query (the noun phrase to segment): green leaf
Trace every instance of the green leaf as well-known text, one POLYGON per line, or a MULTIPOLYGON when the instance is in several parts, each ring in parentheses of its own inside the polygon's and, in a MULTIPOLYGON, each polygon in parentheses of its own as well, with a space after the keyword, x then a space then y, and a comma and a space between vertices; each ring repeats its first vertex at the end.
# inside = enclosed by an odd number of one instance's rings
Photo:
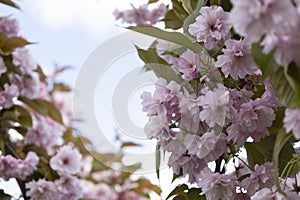
POLYGON ((7 38, 3 43, 1 46, 1 50, 2 48, 3 52, 8 53, 12 52, 15 48, 22 47, 29 44, 32 44, 30 43, 26 40, 20 37, 18 37, 14 36, 14 37, 7 38))
POLYGON ((184 81, 181 76, 176 74, 174 70, 169 66, 164 65, 160 64, 152 63, 150 63, 145 65, 146 68, 152 70, 156 75, 158 77, 164 78, 167 82, 174 81, 178 83, 178 84, 182 84, 184 81))
POLYGON ((0 189, 0 199, 3 200, 11 200, 12 198, 13 197, 5 193, 3 189, 0 189))
POLYGON ((187 197, 187 196, 184 191, 188 190, 188 186, 185 184, 181 184, 183 185, 178 185, 168 196, 166 199, 167 200, 173 196, 176 195, 181 195, 185 197, 187 197))
MULTIPOLYGON (((276 185, 279 192, 282 193, 284 193, 283 192, 280 185, 279 176, 280 171, 279 173, 280 159, 280 153, 285 151, 282 151, 286 143, 288 143, 289 139, 293 137, 292 133, 287 134, 284 128, 282 128, 277 135, 274 146, 273 155, 274 171, 275 171, 274 173, 275 185, 276 185)), ((289 154, 285 155, 281 154, 283 155, 281 156, 286 156, 289 154)))
POLYGON ((149 4, 158 2, 160 0, 149 0, 148 3, 149 4))
POLYGON ((25 97, 19 97, 19 100, 23 102, 40 114, 46 117, 48 116, 57 122, 61 124, 63 124, 62 117, 60 113, 55 106, 51 103, 45 100, 41 99, 34 99, 32 100, 25 97))
POLYGON ((121 148, 128 147, 135 147, 133 146, 137 147, 135 146, 140 146, 142 145, 132 142, 122 142, 122 144, 120 148, 123 149, 121 148))
POLYGON ((183 34, 178 32, 173 32, 165 31, 155 27, 149 26, 145 27, 141 26, 136 26, 138 27, 128 27, 128 29, 144 34, 161 39, 178 44, 191 50, 195 52, 195 53, 199 53, 206 50, 198 43, 192 40, 183 34))
MULTIPOLYGON (((148 50, 144 50, 140 48, 137 46, 135 46, 137 50, 139 56, 144 62, 145 63, 157 63, 165 65, 169 65, 166 61, 159 56, 158 55, 155 48, 150 47, 148 50)), ((157 43, 153 44, 156 45, 156 44, 157 43)))
POLYGON ((19 9, 19 6, 14 3, 13 1, 9 0, 0 0, 0 3, 2 3, 8 6, 9 6, 19 9))
POLYGON ((203 191, 199 188, 190 188, 187 193, 188 199, 191 200, 197 200, 195 199, 200 200, 206 200, 206 199, 205 195, 201 195, 199 194, 203 191))
POLYGON ((169 28, 175 30, 179 29, 183 26, 183 22, 179 19, 178 18, 173 9, 171 10, 169 10, 166 15, 164 19, 163 20, 165 23, 165 28, 169 28))
POLYGON ((71 88, 63 83, 54 83, 53 86, 53 91, 70 92, 71 90, 71 88))
POLYGON ((182 4, 181 0, 172 0, 172 4, 174 12, 174 13, 181 22, 185 22, 184 21, 189 15, 188 9, 186 8, 185 7, 183 3, 182 4))
POLYGON ((146 191, 151 190, 158 194, 159 196, 161 193, 161 189, 157 186, 152 184, 149 180, 142 178, 141 178, 136 181, 136 182, 138 185, 138 187, 133 189, 137 194, 139 194, 146 190, 146 191))
POLYGON ((19 113, 18 119, 18 121, 22 126, 26 127, 30 127, 28 128, 32 127, 32 118, 30 113, 29 112, 29 111, 22 107, 17 105, 14 106, 15 110, 19 113))

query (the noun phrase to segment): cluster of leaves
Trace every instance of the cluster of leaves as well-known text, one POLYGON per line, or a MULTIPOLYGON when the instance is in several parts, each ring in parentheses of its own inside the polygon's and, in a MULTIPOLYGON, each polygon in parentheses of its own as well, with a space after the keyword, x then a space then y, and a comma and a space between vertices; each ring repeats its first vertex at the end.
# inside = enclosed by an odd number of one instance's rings
MULTIPOLYGON (((112 170, 109 166, 104 165, 102 161, 109 160, 110 162, 117 163, 120 167, 120 173, 115 181, 104 182, 112 188, 116 186, 121 186, 128 181, 137 186, 129 189, 142 197, 149 198, 149 191, 153 191, 160 195, 160 189, 148 180, 142 177, 136 179, 132 179, 132 173, 140 168, 140 164, 136 164, 129 166, 123 164, 122 161, 123 156, 122 149, 128 147, 137 145, 128 141, 120 141, 120 152, 116 153, 101 153, 93 150, 92 144, 90 140, 82 136, 76 135, 73 127, 64 123, 61 111, 57 108, 52 100, 54 93, 72 93, 72 89, 63 83, 56 80, 55 77, 70 67, 58 67, 51 77, 44 74, 40 66, 34 71, 39 74, 39 79, 41 83, 45 84, 51 100, 39 99, 31 99, 21 96, 14 100, 14 105, 8 109, 0 108, 0 151, 3 156, 7 155, 11 155, 16 158, 23 158, 30 151, 35 152, 40 158, 37 170, 25 180, 17 180, 22 193, 23 198, 27 199, 25 184, 33 180, 44 179, 51 181, 55 180, 58 176, 57 172, 51 169, 49 162, 51 158, 46 150, 34 144, 25 144, 24 142, 28 129, 32 128, 33 124, 33 116, 35 112, 41 115, 52 119, 61 125, 65 127, 64 138, 63 144, 73 143, 82 155, 84 157, 92 155, 93 157, 92 168, 89 175, 83 179, 97 184, 102 182, 94 179, 92 175, 94 173, 112 170), (24 139, 16 140, 11 140, 9 133, 13 130, 24 139)), ((23 47, 31 43, 19 36, 7 37, 4 33, 0 33, 0 55, 4 60, 7 71, 0 76, 0 91, 3 91, 5 83, 9 83, 9 74, 14 73, 24 76, 16 66, 12 63, 12 53, 16 48, 23 47)), ((9 0, 1 0, 0 3, 17 8, 19 8, 15 3, 9 0)), ((0 190, 0 199, 11 199, 11 196, 0 190)), ((57 150, 60 146, 55 146, 53 150, 57 150)))
MULTIPOLYGON (((247 142, 245 146, 247 153, 247 158, 249 166, 253 169, 256 164, 262 164, 266 162, 273 162, 275 167, 275 174, 274 179, 279 191, 282 191, 279 183, 282 178, 287 177, 293 172, 299 172, 300 164, 292 144, 296 141, 291 133, 286 133, 283 123, 284 112, 286 108, 300 108, 300 69, 294 62, 284 67, 277 64, 274 59, 274 51, 267 55, 262 52, 262 48, 258 42, 252 46, 252 56, 262 72, 261 83, 268 77, 270 77, 272 86, 276 95, 279 99, 283 106, 276 111, 276 119, 273 124, 269 129, 270 135, 257 142, 247 142)), ((203 48, 203 44, 199 43, 189 34, 187 30, 190 24, 194 22, 199 13, 200 8, 204 6, 219 5, 226 11, 230 10, 232 6, 229 0, 224 0, 220 1, 214 0, 172 0, 170 8, 163 21, 168 31, 153 27, 144 27, 140 26, 132 27, 128 27, 128 29, 134 31, 173 43, 165 53, 177 57, 188 48, 197 54, 204 50, 211 59, 216 58, 221 49, 213 50, 208 52, 203 48), (183 30, 183 33, 175 30, 183 30)), ((173 80, 180 85, 189 87, 189 83, 181 78, 181 76, 176 74, 169 64, 159 56, 156 50, 156 42, 154 42, 147 51, 136 46, 139 57, 145 62, 145 69, 154 71, 157 77, 163 78, 169 82, 173 80)), ((176 196, 174 199, 204 199, 206 197, 199 195, 201 189, 195 188, 188 189, 187 185, 178 185, 170 194, 168 198, 176 196)), ((254 95, 258 97, 264 92, 264 86, 257 86, 257 90, 254 95)), ((223 77, 225 84, 233 85, 238 83, 231 79, 223 77)), ((157 168, 160 165, 160 152, 157 154, 157 168)), ((148 4, 157 2, 158 0, 150 0, 148 4)), ((233 150, 231 158, 238 150, 233 150)), ((159 170, 157 169, 158 176, 159 178, 159 170)), ((179 176, 173 175, 176 179, 179 176)))

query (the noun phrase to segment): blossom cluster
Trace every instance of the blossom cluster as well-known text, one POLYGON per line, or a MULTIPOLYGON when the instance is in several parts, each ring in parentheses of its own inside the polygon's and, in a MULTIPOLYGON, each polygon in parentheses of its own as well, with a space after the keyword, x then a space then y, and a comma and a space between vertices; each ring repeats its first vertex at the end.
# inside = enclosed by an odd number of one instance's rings
MULTIPOLYGON (((271 64, 284 68, 288 81, 299 81, 299 32, 300 22, 299 1, 261 0, 246 1, 240 0, 231 0, 232 8, 228 8, 228 4, 208 2, 206 6, 199 3, 192 14, 188 16, 182 25, 185 33, 177 38, 167 38, 168 31, 161 30, 165 35, 156 34, 146 27, 130 28, 135 31, 157 36, 158 40, 153 43, 148 51, 138 49, 141 59, 147 64, 145 67, 155 72, 159 76, 153 93, 145 92, 141 95, 143 111, 147 113, 148 121, 144 128, 148 139, 156 139, 161 151, 170 153, 168 164, 177 176, 188 176, 189 182, 198 185, 202 192, 198 195, 205 195, 206 199, 218 200, 223 199, 299 199, 299 169, 292 170, 292 166, 299 167, 299 155, 295 153, 293 146, 300 138, 300 110, 297 103, 289 104, 280 100, 284 99, 275 92, 272 77, 268 77, 255 60, 252 45, 257 44, 261 45, 263 54, 271 54, 275 61, 271 64), (275 148, 290 148, 288 160, 279 167, 275 148), (154 59, 165 67, 173 69, 165 73, 151 66, 154 59), (194 46, 199 45, 203 50, 196 49, 190 44, 182 44, 186 36, 193 37, 192 42, 194 46), (289 67, 290 63, 295 63, 298 74, 290 74, 289 67), (274 140, 282 137, 291 138, 282 144, 274 140), (248 158, 243 158, 239 153, 246 150, 248 158), (229 170, 230 163, 234 165, 234 169, 229 170), (222 4, 227 6, 224 10, 222 4), (156 55, 152 52, 154 47, 156 55)), ((179 15, 178 5, 173 2, 172 12, 180 23, 181 17, 190 11, 183 2, 182 11, 179 15)), ((281 92, 285 90, 284 86, 277 86, 281 92)), ((178 30, 176 25, 173 30, 178 30)))
MULTIPOLYGON (((68 86, 55 80, 56 75, 68 67, 60 67, 51 75, 46 75, 34 59, 26 45, 31 44, 19 35, 19 26, 17 21, 9 16, 0 18, 0 134, 0 178, 6 181, 12 178, 17 180, 22 193, 19 198, 38 200, 77 200, 81 198, 100 199, 108 199, 112 200, 123 199, 141 200, 149 198, 148 191, 155 186, 149 181, 143 178, 132 180, 129 173, 115 172, 90 155, 88 149, 82 141, 91 144, 88 139, 74 134, 72 106, 69 102, 73 92, 68 86), (140 181, 148 186, 141 185, 135 181, 140 181)), ((120 167, 124 167, 121 158, 115 161, 120 167)), ((1 190, 0 195, 9 196, 1 190)), ((160 11, 156 11, 158 16, 160 11)), ((102 156, 99 152, 94 152, 102 156)))

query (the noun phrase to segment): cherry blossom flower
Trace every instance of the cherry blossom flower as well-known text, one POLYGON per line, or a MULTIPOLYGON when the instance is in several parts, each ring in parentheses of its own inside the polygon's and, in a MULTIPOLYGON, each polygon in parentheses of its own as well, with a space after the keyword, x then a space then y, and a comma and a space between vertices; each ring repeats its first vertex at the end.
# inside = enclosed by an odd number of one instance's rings
POLYGON ((134 24, 144 26, 150 26, 156 24, 159 20, 160 19, 166 15, 167 9, 165 5, 163 4, 152 10, 149 10, 147 4, 143 5, 142 5, 137 8, 132 5, 132 9, 123 11, 115 10, 114 13, 113 13, 116 19, 117 20, 122 19, 123 23, 134 24))
POLYGON ((7 109, 8 108, 12 107, 14 103, 13 102, 13 98, 18 97, 19 95, 19 91, 18 87, 14 84, 8 85, 7 82, 4 86, 4 91, 1 91, 0 94, 0 106, 7 109))
POLYGON ((228 12, 224 12, 223 8, 218 6, 212 6, 208 7, 203 7, 199 10, 201 15, 196 18, 196 22, 190 25, 188 30, 190 34, 196 37, 198 42, 204 42, 205 47, 210 50, 211 49, 212 49, 217 45, 221 45, 225 42, 224 41, 230 38, 230 33, 231 25, 229 21, 229 16, 228 12))
POLYGON ((283 24, 289 24, 293 25, 297 20, 298 18, 296 10, 290 1, 274 0, 253 0, 249 1, 239 0, 231 0, 233 7, 230 13, 230 19, 236 32, 245 37, 251 42, 259 41, 262 35, 267 34, 275 27, 279 26, 279 27, 283 24), (288 20, 293 19, 295 20, 288 20))
POLYGON ((262 188, 262 189, 257 191, 254 195, 251 196, 251 200, 269 200, 275 197, 274 196, 274 195, 271 189, 269 188, 262 188))
POLYGON ((83 194, 84 198, 94 199, 98 199, 115 200, 119 200, 118 195, 111 187, 104 183, 95 184, 89 181, 85 180, 81 180, 82 184, 83 186, 84 184, 83 190, 83 194))
POLYGON ((244 179, 241 183, 242 186, 247 190, 247 194, 252 195, 257 191, 260 189, 265 188, 265 187, 270 188, 273 186, 274 182, 273 176, 274 172, 273 164, 269 162, 267 163, 262 164, 264 165, 257 165, 257 163, 254 167, 254 171, 250 174, 250 176, 244 179))
POLYGON ((238 80, 238 78, 245 78, 246 75, 253 75, 258 69, 253 59, 251 52, 251 46, 244 40, 226 40, 225 43, 226 48, 221 51, 225 54, 218 56, 218 57, 217 63, 216 61, 216 66, 220 67, 226 78, 230 73, 230 75, 233 79, 238 80))
POLYGON ((184 80, 188 80, 188 81, 192 80, 197 77, 201 66, 201 59, 202 59, 200 54, 196 54, 192 51, 188 49, 187 51, 186 51, 176 60, 174 68, 183 74, 182 77, 184 80))
POLYGON ((13 51, 12 56, 13 54, 13 64, 18 67, 20 68, 21 72, 25 73, 23 74, 28 74, 30 75, 34 69, 35 70, 37 67, 37 65, 35 61, 31 55, 28 49, 24 48, 17 48, 13 51))
POLYGON ((258 99, 252 102, 252 100, 242 105, 232 125, 227 128, 228 135, 228 139, 231 140, 239 145, 243 144, 250 135, 254 140, 254 141, 258 141, 265 136, 269 135, 268 127, 270 127, 275 119, 275 114, 274 110, 270 107, 263 104, 264 100, 258 99))
POLYGON ((229 93, 227 89, 222 85, 218 83, 218 87, 213 90, 213 91, 209 90, 205 90, 203 91, 204 95, 199 97, 199 103, 203 108, 203 109, 200 113, 200 118, 201 120, 206 122, 210 127, 214 127, 217 124, 221 126, 224 126, 226 121, 226 117, 229 110, 229 93))
POLYGON ((168 162, 168 166, 172 168, 174 173, 176 174, 180 174, 180 169, 182 170, 183 174, 184 175, 188 175, 189 177, 189 182, 192 183, 198 183, 199 181, 200 173, 207 165, 203 160, 194 155, 190 155, 184 154, 177 152, 173 152, 170 157, 168 162))
POLYGON ((198 157, 204 161, 208 163, 208 162, 217 160, 222 154, 226 152, 227 148, 227 142, 226 135, 222 133, 218 135, 217 136, 213 130, 211 131, 206 133, 201 136, 189 134, 185 136, 184 141, 185 146, 190 154, 196 155, 198 157))
POLYGON ((17 36, 19 31, 19 25, 17 20, 16 19, 12 19, 8 17, 5 17, 0 20, 0 32, 5 33, 8 37, 17 36))
POLYGON ((57 154, 50 159, 50 165, 52 169, 57 171, 60 174, 75 174, 79 172, 81 168, 81 162, 82 156, 78 150, 74 148, 72 144, 68 144, 68 145, 63 146, 58 150, 57 154))
POLYGON ((284 126, 287 132, 293 131, 294 138, 295 137, 298 141, 300 138, 300 109, 298 108, 292 109, 288 108, 285 110, 284 125, 284 126))
MULTIPOLYGON (((279 65, 285 66, 289 64, 291 62, 295 60, 296 64, 300 65, 300 59, 297 53, 300 49, 300 40, 299 42, 300 35, 299 31, 300 19, 297 24, 293 26, 287 26, 289 25, 285 23, 282 25, 280 25, 282 28, 273 29, 270 33, 266 35, 266 36, 261 43, 264 46, 263 51, 265 54, 269 53, 274 49, 276 48, 274 55, 274 57, 276 61, 279 65)), ((298 15, 298 20, 300 17, 300 15, 298 15)), ((295 20, 291 20, 289 21, 293 21, 295 20)))
POLYGON ((59 179, 55 181, 55 186, 59 194, 59 198, 56 200, 66 200, 64 199, 73 200, 77 200, 83 196, 83 189, 80 181, 76 177, 69 175, 63 175, 59 179))
POLYGON ((35 117, 36 117, 34 121, 33 122, 33 127, 29 129, 25 137, 25 144, 34 144, 40 147, 44 148, 48 151, 50 151, 54 145, 61 145, 62 140, 63 141, 62 137, 65 130, 65 128, 64 127, 53 120, 49 118, 45 118, 41 116, 36 114, 35 117))
POLYGON ((0 177, 5 180, 8 180, 13 177, 18 173, 18 164, 19 164, 18 160, 11 156, 11 155, 8 155, 4 156, 0 156, 0 177))
POLYGON ((215 200, 220 200, 218 199, 227 200, 231 200, 235 196, 235 192, 236 180, 234 180, 232 176, 224 174, 216 173, 212 173, 210 169, 209 168, 205 168, 201 173, 201 179, 198 183, 198 185, 202 190, 201 194, 206 196, 206 199, 215 200))
POLYGON ((31 175, 36 169, 37 171, 37 166, 39 162, 39 158, 35 152, 28 152, 25 159, 23 160, 19 160, 18 169, 17 168, 18 175, 15 176, 21 179, 21 180, 25 180, 26 178, 27 177, 31 175))
POLYGON ((39 179, 38 181, 33 180, 33 181, 26 183, 26 189, 28 189, 26 193, 32 200, 39 200, 43 199, 44 200, 48 200, 59 199, 59 195, 57 192, 54 182, 47 181, 43 179, 39 179))

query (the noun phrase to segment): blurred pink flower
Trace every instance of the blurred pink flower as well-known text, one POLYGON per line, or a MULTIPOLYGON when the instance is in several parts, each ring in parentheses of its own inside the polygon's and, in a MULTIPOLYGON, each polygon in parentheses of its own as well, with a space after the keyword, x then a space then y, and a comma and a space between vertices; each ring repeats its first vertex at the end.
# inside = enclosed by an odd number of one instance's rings
POLYGON ((298 18, 296 10, 290 1, 274 0, 253 0, 249 1, 241 0, 231 0, 233 7, 230 13, 230 19, 236 32, 245 37, 251 42, 255 42, 259 40, 263 34, 268 34, 275 27, 280 27, 281 29, 282 24, 295 24, 298 18))
POLYGON ((13 54, 13 61, 12 61, 14 65, 20 68, 21 72, 25 73, 23 74, 28 74, 30 75, 34 69, 35 70, 37 67, 37 65, 34 59, 30 53, 29 50, 23 47, 24 48, 17 48, 13 51, 12 56, 13 54))
POLYGON ((31 200, 52 200, 56 199, 57 200, 59 199, 59 195, 57 192, 54 182, 47 181, 43 179, 39 179, 38 181, 33 180, 33 181, 26 183, 26 185, 27 193, 26 191, 27 196, 31 197, 31 200))
POLYGON ((12 19, 8 17, 5 17, 0 20, 0 32, 5 33, 8 37, 17 36, 19 31, 19 25, 17 20, 16 19, 12 19))
POLYGON ((77 200, 83 196, 83 187, 81 184, 81 183, 78 178, 75 177, 70 175, 62 175, 59 179, 55 181, 55 186, 59 194, 59 198, 55 200, 77 200))
POLYGON ((4 91, 1 91, 0 94, 0 106, 7 109, 13 106, 14 102, 13 103, 13 98, 18 97, 19 95, 19 88, 14 84, 8 85, 7 82, 4 86, 4 91))
POLYGON ((64 146, 63 146, 58 150, 56 155, 51 158, 49 163, 52 169, 57 171, 60 174, 65 174, 63 175, 70 174, 75 174, 79 172, 81 168, 81 162, 82 156, 78 150, 74 148, 75 147, 71 144, 69 144, 64 146))
POLYGON ((132 9, 123 11, 120 11, 116 9, 113 13, 116 19, 117 20, 121 19, 123 23, 133 24, 137 25, 146 26, 150 26, 156 24, 159 20, 160 19, 166 15, 167 9, 165 5, 163 4, 152 10, 148 10, 148 4, 143 4, 145 5, 142 5, 137 8, 132 5, 132 9))
POLYGON ((293 131, 294 138, 295 137, 298 141, 300 138, 300 109, 298 108, 293 109, 289 108, 288 107, 285 111, 284 124, 284 126, 287 132, 293 131))
POLYGON ((33 124, 32 128, 29 129, 25 137, 25 144, 34 144, 40 147, 41 147, 45 148, 48 152, 51 150, 54 145, 61 145, 63 139, 62 137, 65 130, 65 128, 64 127, 53 120, 49 118, 46 118, 37 114, 35 114, 35 119, 33 120, 33 124))

